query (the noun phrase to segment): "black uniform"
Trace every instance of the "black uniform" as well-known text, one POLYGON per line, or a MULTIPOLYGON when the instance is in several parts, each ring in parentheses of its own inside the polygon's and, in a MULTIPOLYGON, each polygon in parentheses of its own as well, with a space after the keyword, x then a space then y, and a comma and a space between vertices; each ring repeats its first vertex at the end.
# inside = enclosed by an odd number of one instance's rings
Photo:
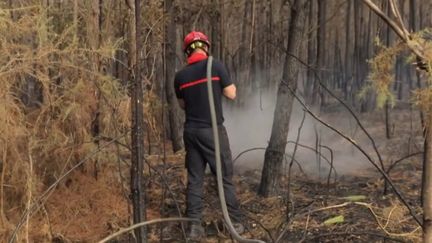
MULTIPOLYGON (((190 64, 175 74, 175 89, 177 98, 184 100, 185 106, 186 120, 184 126, 184 140, 186 151, 186 166, 188 173, 187 198, 187 216, 191 218, 201 219, 203 206, 202 201, 203 193, 202 189, 206 164, 208 163, 213 174, 216 175, 216 167, 213 135, 211 127, 211 120, 208 97, 206 72, 207 68, 207 57, 192 56, 189 60, 190 64)), ((232 83, 225 67, 221 62, 214 60, 212 70, 213 89, 221 149, 221 155, 224 189, 227 204, 230 215, 233 221, 240 221, 241 215, 238 202, 235 193, 235 189, 232 182, 233 166, 229 142, 226 130, 222 123, 224 121, 221 102, 223 89, 232 83)))

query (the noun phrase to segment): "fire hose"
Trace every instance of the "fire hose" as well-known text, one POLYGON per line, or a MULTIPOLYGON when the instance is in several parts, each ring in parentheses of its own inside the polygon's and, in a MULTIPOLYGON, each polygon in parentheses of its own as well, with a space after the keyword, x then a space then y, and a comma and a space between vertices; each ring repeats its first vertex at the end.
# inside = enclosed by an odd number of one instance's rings
POLYGON ((210 110, 211 117, 212 129, 214 140, 215 153, 216 167, 216 175, 217 179, 218 193, 221 205, 223 216, 229 231, 234 238, 236 240, 243 243, 265 243, 264 241, 252 239, 246 239, 240 236, 234 227, 230 218, 227 207, 226 202, 223 185, 222 169, 219 138, 217 121, 216 120, 216 115, 214 99, 212 85, 212 65, 213 57, 209 55, 207 66, 207 81, 208 95, 210 110))

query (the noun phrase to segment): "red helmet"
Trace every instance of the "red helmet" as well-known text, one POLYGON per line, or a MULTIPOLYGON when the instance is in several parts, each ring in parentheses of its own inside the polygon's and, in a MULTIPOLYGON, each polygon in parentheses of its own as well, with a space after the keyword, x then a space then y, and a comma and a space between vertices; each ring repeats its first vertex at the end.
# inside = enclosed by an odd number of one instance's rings
POLYGON ((207 44, 208 47, 210 47, 210 42, 207 36, 201 32, 197 31, 193 31, 186 35, 186 36, 184 40, 183 49, 184 52, 186 52, 187 48, 193 43, 197 41, 200 41, 206 44, 207 44))

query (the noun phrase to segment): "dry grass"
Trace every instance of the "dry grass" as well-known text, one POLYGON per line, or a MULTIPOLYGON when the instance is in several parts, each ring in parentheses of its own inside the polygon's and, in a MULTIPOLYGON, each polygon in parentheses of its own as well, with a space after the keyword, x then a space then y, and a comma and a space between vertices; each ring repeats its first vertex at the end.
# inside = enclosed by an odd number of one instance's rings
MULTIPOLYGON (((129 224, 128 201, 123 195, 121 190, 122 186, 118 181, 112 179, 117 177, 111 175, 115 168, 105 168, 100 174, 98 181, 90 175, 79 172, 75 173, 67 183, 59 188, 50 198, 46 204, 49 219, 52 226, 51 231, 55 234, 51 237, 58 237, 62 236, 67 239, 73 241, 95 242, 104 236, 116 231, 129 224)), ((36 234, 39 231, 38 226, 34 229, 36 234)))
MULTIPOLYGON (((79 161, 87 154, 97 148, 92 130, 96 112, 100 113, 99 123, 101 135, 105 137, 115 137, 128 131, 130 122, 129 112, 130 108, 126 88, 121 86, 119 81, 103 72, 93 71, 91 63, 92 57, 97 56, 104 63, 110 63, 121 42, 107 39, 101 45, 99 49, 93 50, 86 48, 86 40, 75 40, 74 27, 66 27, 59 33, 54 31, 54 24, 48 16, 45 8, 40 5, 27 6, 19 9, 7 10, 0 5, 0 134, 0 156, 1 160, 0 195, 0 241, 4 241, 10 233, 22 212, 32 204, 47 187, 68 169, 79 161)), ((70 206, 61 210, 59 205, 50 204, 54 211, 53 220, 65 219, 73 220, 64 213, 100 213, 92 208, 72 200, 72 196, 80 197, 79 190, 75 191, 66 190, 52 195, 55 200, 70 206)), ((92 203, 98 204, 105 197, 109 200, 118 200, 120 210, 115 209, 124 219, 125 202, 117 198, 109 198, 111 189, 102 186, 101 181, 95 184, 90 182, 90 178, 83 178, 82 185, 93 187, 94 197, 92 203)), ((39 222, 40 217, 35 217, 34 221, 31 217, 25 227, 42 235, 46 233, 47 221, 39 222)), ((98 155, 97 159, 106 164, 117 162, 115 156, 98 155)), ((28 237, 26 229, 20 231, 18 237, 20 241, 28 237)), ((37 215, 44 216, 42 210, 37 215)), ((95 221, 91 227, 97 227, 95 221)), ((65 231, 58 228, 59 233, 65 231)))

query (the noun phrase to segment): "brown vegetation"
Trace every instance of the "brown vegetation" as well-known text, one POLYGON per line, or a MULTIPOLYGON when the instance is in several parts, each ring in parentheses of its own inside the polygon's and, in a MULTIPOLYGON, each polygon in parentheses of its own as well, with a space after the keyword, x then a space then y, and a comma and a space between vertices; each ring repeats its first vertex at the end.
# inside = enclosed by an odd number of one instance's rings
MULTIPOLYGON (((349 138, 358 143, 373 160, 379 162, 407 203, 402 203, 379 174, 367 169, 348 175, 329 173, 327 178, 314 177, 306 164, 321 163, 321 156, 333 160, 326 154, 348 144, 335 135, 321 138, 321 127, 314 123, 315 135, 310 145, 311 159, 302 159, 286 147, 288 130, 297 132, 290 122, 276 119, 273 134, 278 137, 278 166, 265 176, 270 179, 280 178, 276 183, 261 186, 272 193, 261 193, 269 198, 257 197, 261 168, 253 169, 235 177, 240 198, 248 219, 249 231, 245 236, 275 242, 279 236, 281 242, 340 242, 390 239, 403 242, 420 242, 422 231, 412 214, 421 215, 420 191, 422 168, 420 160, 425 151, 430 159, 431 146, 423 143, 425 134, 430 136, 432 97, 432 72, 415 72, 415 67, 431 71, 432 49, 430 23, 432 4, 428 1, 400 1, 399 15, 393 18, 399 26, 407 19, 414 34, 406 30, 396 34, 404 40, 399 41, 388 26, 360 1, 326 0, 293 1, 273 0, 264 1, 210 0, 202 1, 156 0, 142 1, 140 18, 135 18, 134 1, 97 1, 10 0, 0 2, 0 242, 6 242, 14 235, 17 242, 94 242, 131 224, 132 212, 129 187, 132 143, 131 137, 132 83, 138 81, 145 91, 143 103, 145 178, 143 185, 147 189, 146 214, 148 220, 171 216, 180 217, 184 210, 185 171, 182 144, 182 114, 177 105, 171 82, 175 71, 183 65, 184 56, 180 48, 183 35, 191 29, 203 30, 211 36, 213 47, 211 54, 225 62, 239 90, 239 99, 232 107, 236 112, 245 108, 249 96, 259 96, 262 111, 262 93, 269 92, 281 84, 278 107, 283 108, 283 118, 292 117, 291 109, 295 101, 291 91, 295 90, 319 117, 338 129, 341 115, 361 113, 358 118, 377 142, 373 147, 364 134, 359 135, 358 123, 347 132, 349 138), (294 2, 304 4, 301 13, 305 21, 295 22, 294 2), (288 27, 290 22, 303 32, 293 36, 288 27), (291 171, 285 151, 297 160, 291 171), (351 112, 341 111, 340 100, 351 112), (344 222, 328 223, 329 219, 339 221, 342 215, 344 222), (385 108, 385 113, 375 110, 376 106, 385 108)), ((210 233, 207 242, 231 241, 223 227, 213 180, 206 181, 205 220, 210 233)), ((183 233, 179 223, 149 227, 148 240, 157 241, 162 237, 181 242, 183 233)), ((389 1, 382 1, 379 6, 391 17, 392 10, 389 1)), ((344 154, 343 160, 356 159, 349 151, 344 154)), ((121 235, 120 240, 131 240, 132 235, 121 235)))

